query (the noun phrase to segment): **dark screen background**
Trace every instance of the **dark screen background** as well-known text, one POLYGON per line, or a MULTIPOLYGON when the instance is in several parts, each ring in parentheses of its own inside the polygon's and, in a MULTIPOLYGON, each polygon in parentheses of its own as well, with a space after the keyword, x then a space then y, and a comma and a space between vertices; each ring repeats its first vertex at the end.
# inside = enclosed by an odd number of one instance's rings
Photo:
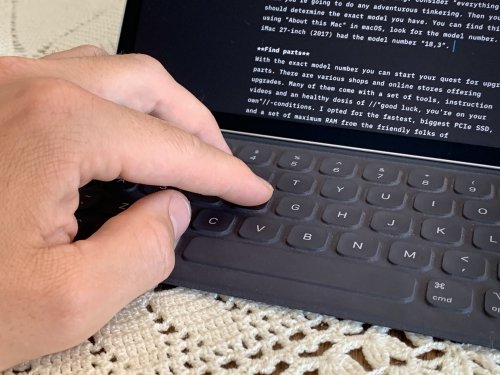
MULTIPOLYGON (((309 52, 311 61, 329 63, 336 66, 366 67, 393 72, 410 72, 417 75, 431 73, 439 77, 457 77, 472 78, 482 83, 486 81, 500 82, 500 46, 496 43, 459 40, 450 39, 446 48, 409 47, 404 45, 386 44, 330 38, 317 38, 306 35, 261 31, 262 26, 271 23, 264 21, 263 17, 273 15, 286 17, 282 14, 266 10, 266 5, 284 6, 285 1, 247 0, 150 0, 143 2, 135 46, 135 51, 149 54, 159 59, 176 79, 190 90, 213 111, 283 121, 283 109, 278 116, 272 103, 264 107, 267 97, 249 92, 257 86, 250 81, 256 77, 271 78, 253 71, 255 67, 266 66, 274 70, 272 77, 282 81, 283 89, 288 88, 287 78, 278 74, 279 68, 271 63, 260 65, 255 61, 256 56, 275 57, 258 51, 258 47, 269 46, 281 49, 295 49, 309 52), (248 99, 259 100, 260 104, 251 107, 248 99), (250 107, 259 110, 249 114, 250 107)), ((377 108, 375 105, 395 103, 385 95, 393 91, 385 87, 376 89, 384 99, 371 98, 355 94, 350 95, 354 102, 365 99, 365 107, 374 102, 373 109, 365 108, 364 113, 370 110, 382 115, 414 117, 413 123, 377 120, 374 129, 352 128, 344 130, 341 125, 296 120, 292 117, 305 111, 291 109, 287 111, 292 115, 289 128, 295 126, 297 131, 286 134, 276 134, 276 130, 269 129, 269 134, 287 136, 293 133, 307 139, 309 132, 315 140, 342 139, 341 132, 348 132, 350 138, 366 138, 373 132, 393 143, 399 139, 408 137, 420 139, 420 145, 427 143, 432 146, 448 142, 455 148, 461 144, 483 146, 496 149, 500 139, 500 89, 474 88, 481 93, 481 99, 431 92, 421 92, 421 96, 432 95, 439 103, 417 103, 422 113, 418 115, 397 110, 393 111, 377 108), (487 117, 486 121, 462 121, 474 126, 488 126, 489 132, 453 128, 454 123, 463 120, 456 117, 457 112, 467 112, 467 118, 470 111, 487 117), (439 122, 449 121, 444 115, 424 116, 426 109, 444 109, 453 111, 451 126, 431 128, 418 124, 422 117, 439 122), (493 109, 465 109, 459 107, 442 105, 448 99, 492 103, 493 109), (414 135, 413 131, 416 126, 441 133, 448 132, 447 138, 414 135), (405 127, 410 130, 408 135, 376 130, 378 124, 394 127, 405 127)), ((426 23, 431 24, 433 20, 460 21, 460 19, 418 14, 418 18, 426 17, 426 23)), ((349 111, 347 116, 329 116, 338 120, 350 117, 350 111, 359 107, 329 103, 328 107, 340 107, 349 111)), ((313 107, 307 114, 319 116, 321 102, 307 101, 313 107)), ((408 5, 416 8, 447 9, 442 6, 427 6, 410 1, 408 5)), ((400 1, 376 1, 369 4, 400 4, 400 1)), ((499 10, 489 9, 477 13, 499 15, 499 10)), ((421 82, 393 78, 393 81, 412 83, 416 86, 421 82)), ((446 89, 454 85, 441 83, 432 85, 446 89)), ((299 101, 288 97, 282 99, 288 103, 299 101)), ((258 132, 266 132, 266 128, 255 126, 258 132)), ((354 21, 361 24, 372 25, 370 21, 354 21)), ((480 34, 497 35, 483 30, 480 34)), ((283 19, 280 24, 273 23, 277 27, 285 25, 283 19)), ((271 127, 274 121, 268 121, 265 126, 271 127)), ((471 9, 460 9, 465 15, 471 9)), ((364 32, 365 37, 376 33, 364 32)), ((269 86, 273 93, 278 88, 269 86)), ((492 24, 483 21, 483 27, 492 24)), ((286 4, 290 8, 299 4, 286 4)), ((318 9, 329 10, 325 5, 318 9)), ((297 18, 308 18, 297 14, 297 18)), ((458 85, 464 90, 469 87, 458 85)), ((306 69, 296 69, 301 73, 306 69)), ((416 104, 408 101, 408 106, 416 104)), ((310 3, 306 8, 313 9, 310 3)), ((387 13, 396 16, 400 13, 387 13)), ((405 23, 402 27, 411 28, 405 23)), ((287 63, 293 58, 288 56, 287 63)), ((336 76, 343 74, 335 71, 336 76)), ((362 2, 353 2, 356 6, 362 2)), ((283 129, 283 124, 276 128, 283 129)), ((346 79, 351 75, 344 74, 346 79)))

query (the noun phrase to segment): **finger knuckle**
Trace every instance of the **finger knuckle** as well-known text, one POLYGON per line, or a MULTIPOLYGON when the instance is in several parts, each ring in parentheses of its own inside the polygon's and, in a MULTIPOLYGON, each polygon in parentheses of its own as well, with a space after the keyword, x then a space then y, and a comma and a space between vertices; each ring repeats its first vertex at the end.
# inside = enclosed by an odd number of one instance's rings
POLYGON ((159 69, 164 70, 164 68, 162 64, 155 58, 151 56, 150 55, 137 53, 138 54, 134 54, 128 55, 128 56, 141 67, 149 69, 159 69))
POLYGON ((103 49, 97 46, 90 44, 85 44, 78 47, 78 48, 82 53, 83 55, 87 56, 96 57, 108 55, 108 53, 103 49))
MULTIPOLYGON (((21 103, 20 107, 26 115, 34 115, 38 118, 47 115, 54 120, 54 117, 70 114, 78 107, 86 105, 81 101, 85 97, 77 86, 65 80, 57 78, 33 78, 23 84, 18 93, 17 98, 21 103)), ((44 125, 57 123, 57 121, 44 122, 44 125)), ((42 121, 37 122, 42 124, 42 121)))
POLYGON ((15 106, 22 114, 23 121, 17 121, 18 131, 32 135, 30 145, 35 144, 36 148, 41 150, 52 151, 45 156, 53 155, 57 156, 57 152, 64 151, 64 156, 69 156, 66 151, 71 151, 80 138, 82 130, 81 124, 82 120, 81 116, 93 106, 92 102, 82 89, 71 83, 61 79, 47 78, 38 78, 29 80, 21 87, 17 94, 15 106), (74 139, 73 143, 69 142, 74 139))
POLYGON ((22 123, 33 136, 32 138, 43 145, 50 146, 50 150, 57 151, 61 147, 68 151, 79 142, 82 136, 85 114, 93 108, 95 104, 91 96, 76 85, 61 79, 45 78, 41 79, 35 79, 25 86, 20 95, 22 103, 17 107, 23 111, 23 115, 26 120, 22 123))
POLYGON ((144 54, 131 54, 126 57, 130 58, 133 63, 137 64, 137 69, 144 74, 149 75, 154 78, 155 81, 161 80, 166 82, 168 81, 172 81, 173 79, 167 71, 160 61, 151 56, 144 54))
POLYGON ((81 146, 84 130, 81 124, 83 119, 78 119, 77 112, 85 113, 90 107, 90 103, 75 85, 60 79, 44 78, 28 79, 19 86, 15 94, 9 100, 8 106, 12 112, 12 120, 2 129, 4 136, 17 140, 8 149, 24 156, 13 160, 9 176, 21 179, 31 176, 33 185, 38 187, 45 194, 44 198, 49 198, 54 191, 59 190, 60 184, 67 184, 71 177, 72 184, 77 174, 78 151, 81 146), (26 139, 25 134, 31 135, 26 139))

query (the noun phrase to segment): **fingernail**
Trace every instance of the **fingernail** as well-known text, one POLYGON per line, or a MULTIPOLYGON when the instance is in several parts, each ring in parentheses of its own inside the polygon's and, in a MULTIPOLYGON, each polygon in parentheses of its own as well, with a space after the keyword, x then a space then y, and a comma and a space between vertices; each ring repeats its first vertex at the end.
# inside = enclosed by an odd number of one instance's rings
POLYGON ((170 220, 171 220, 174 232, 175 240, 177 242, 181 236, 186 230, 188 228, 191 217, 191 209, 190 204, 186 197, 180 193, 178 193, 173 195, 170 202, 169 211, 170 220))

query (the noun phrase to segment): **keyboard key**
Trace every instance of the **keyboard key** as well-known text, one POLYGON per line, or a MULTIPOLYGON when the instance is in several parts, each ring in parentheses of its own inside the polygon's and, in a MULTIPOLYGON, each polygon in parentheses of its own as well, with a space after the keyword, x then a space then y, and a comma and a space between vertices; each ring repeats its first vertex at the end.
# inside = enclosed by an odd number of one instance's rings
POLYGON ((409 302, 414 299, 416 280, 410 275, 390 268, 346 261, 340 257, 318 256, 312 256, 306 253, 293 251, 277 248, 270 248, 251 244, 226 241, 215 238, 194 238, 187 246, 181 256, 188 261, 248 272, 261 275, 263 274, 282 279, 291 279, 306 283, 320 285, 335 289, 354 292, 358 295, 368 295, 401 302, 409 302), (356 277, 346 277, 349 275, 356 275, 356 277))
POLYGON ((199 212, 192 224, 193 228, 200 231, 208 232, 212 234, 224 234, 228 232, 235 220, 235 216, 231 214, 219 211, 206 209, 199 212))
POLYGON ((279 203, 276 209, 276 213, 281 216, 297 219, 305 219, 310 217, 315 210, 316 204, 313 200, 303 199, 299 198, 285 197, 279 203))
POLYGON ((498 289, 492 289, 487 291, 485 297, 485 310, 488 314, 489 315, 496 318, 500 318, 500 288, 498 289))
POLYGON ((500 252, 500 228, 494 227, 479 227, 479 226, 474 229, 473 240, 473 244, 477 247, 481 249, 500 252))
POLYGON ((130 207, 138 199, 125 195, 117 195, 119 196, 114 196, 110 199, 106 199, 102 205, 101 209, 105 213, 113 216, 118 214, 124 211, 130 207))
POLYGON ((481 255, 468 252, 450 250, 444 254, 442 267, 444 271, 452 275, 459 276, 467 278, 476 279, 484 276, 486 269, 486 261, 481 255))
POLYGON ((457 244, 461 242, 463 229, 460 225, 450 220, 428 219, 423 222, 421 232, 422 237, 428 240, 445 244, 457 244))
POLYGON ((209 196, 193 193, 187 193, 187 197, 192 204, 198 204, 214 206, 219 206, 222 204, 222 200, 218 197, 213 196, 209 196))
POLYGON ((228 202, 225 203, 230 207, 238 210, 238 211, 255 213, 259 212, 263 212, 267 210, 270 202, 266 202, 262 204, 254 206, 246 206, 238 205, 228 202))
POLYGON ((106 191, 102 206, 104 211, 109 214, 115 215, 125 210, 140 198, 144 197, 144 194, 141 189, 141 185, 134 183, 132 183, 122 179, 116 179, 105 185, 105 189, 106 191))
POLYGON ((232 140, 228 139, 226 139, 226 143, 227 143, 230 149, 234 156, 239 147, 237 144, 235 144, 232 140))
POLYGON ((437 216, 448 216, 453 212, 454 202, 449 196, 440 194, 424 193, 420 193, 416 195, 414 203, 414 209, 425 214, 437 216))
POLYGON ((320 172, 326 175, 342 178, 352 177, 357 169, 357 165, 354 161, 337 158, 330 158, 323 160, 320 166, 320 172))
POLYGON ((277 239, 281 231, 282 226, 279 222, 275 221, 265 218, 252 217, 246 219, 241 227, 239 231, 240 236, 249 240, 265 243, 266 242, 271 242, 277 239))
POLYGON ((475 197, 482 198, 490 196, 492 192, 492 184, 489 179, 484 177, 478 176, 457 176, 455 182, 454 187, 454 191, 459 194, 471 197, 475 197))
POLYGON ((327 180, 324 184, 321 190, 321 195, 327 198, 339 201, 347 202, 356 200, 358 195, 359 189, 358 185, 352 181, 348 181, 337 179, 331 179, 327 180))
POLYGON ((342 234, 337 245, 337 251, 341 254, 345 256, 358 258, 362 259, 371 260, 375 258, 378 254, 379 247, 379 243, 376 237, 368 235, 362 234, 346 233, 342 234))
POLYGON ((406 195, 403 189, 399 189, 382 187, 373 187, 368 190, 367 197, 366 199, 368 203, 375 206, 384 208, 393 209, 401 208, 405 202, 406 198, 406 195))
POLYGON ((500 202, 495 200, 496 201, 483 201, 469 200, 464 203, 463 214, 466 218, 475 221, 487 223, 495 223, 500 221, 500 202))
POLYGON ((389 261, 393 264, 410 268, 423 270, 430 267, 432 258, 432 252, 430 248, 414 244, 402 242, 396 242, 391 245, 388 257, 389 261))
POLYGON ((86 213, 77 212, 77 216, 78 230, 74 240, 82 240, 86 239, 96 232, 108 219, 110 217, 95 213, 91 214, 92 213, 84 214, 86 213))
POLYGON ((412 221, 410 216, 389 212, 385 212, 379 211, 374 214, 370 223, 371 228, 376 231, 379 232, 396 236, 404 235, 409 233, 412 221))
POLYGON ((363 212, 361 208, 356 206, 338 205, 329 205, 325 210, 322 216, 323 221, 328 224, 344 227, 355 227, 359 225, 363 215, 363 212))
POLYGON ((396 168, 392 166, 379 164, 370 164, 366 166, 363 172, 363 178, 368 181, 383 184, 395 184, 399 182, 400 175, 400 171, 396 168))
POLYGON ((472 299, 472 290, 468 287, 460 283, 450 281, 441 279, 434 279, 429 282, 426 295, 427 302, 435 307, 447 309, 459 312, 466 312, 470 311, 472 299))
POLYGON ((132 183, 120 178, 121 179, 116 179, 111 182, 107 187, 113 190, 121 192, 130 193, 134 191, 138 188, 139 185, 135 183, 132 183))
POLYGON ((104 193, 102 184, 96 182, 92 182, 79 189, 79 194, 80 200, 78 209, 83 210, 90 209, 96 206, 100 201, 104 193))
POLYGON ((438 191, 443 189, 445 185, 445 180, 444 176, 434 171, 426 170, 418 168, 420 169, 413 169, 410 173, 407 181, 408 185, 415 188, 420 189, 431 191, 438 191))
POLYGON ((284 153, 280 158, 278 162, 279 167, 284 169, 296 171, 303 171, 310 170, 313 164, 314 159, 312 155, 308 153, 304 152, 294 152, 290 151, 284 153))
POLYGON ((168 189, 168 186, 162 186, 146 185, 142 185, 141 184, 140 189, 144 194, 148 195, 159 191, 166 190, 168 189))
POLYGON ((312 251, 318 251, 324 249, 325 246, 328 239, 328 232, 324 229, 320 227, 316 226, 307 226, 299 225, 292 228, 287 238, 287 244, 295 248, 312 251))
POLYGON ((300 195, 304 195, 310 193, 315 183, 314 177, 306 174, 296 174, 286 173, 281 176, 276 186, 280 190, 286 192, 300 195))
POLYGON ((245 146, 237 153, 237 157, 246 163, 250 165, 257 166, 266 165, 270 163, 272 158, 273 153, 269 147, 261 146, 256 147, 254 146, 245 146))
POLYGON ((266 168, 262 168, 251 166, 250 167, 255 174, 265 180, 269 182, 271 182, 272 176, 273 176, 272 172, 268 169, 266 168))

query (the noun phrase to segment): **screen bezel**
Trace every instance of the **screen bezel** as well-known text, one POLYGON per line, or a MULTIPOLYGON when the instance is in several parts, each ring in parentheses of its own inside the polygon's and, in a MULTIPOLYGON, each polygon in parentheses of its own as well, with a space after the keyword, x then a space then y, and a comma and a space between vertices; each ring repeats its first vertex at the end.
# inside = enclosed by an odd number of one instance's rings
MULTIPOLYGON (((500 148, 488 147, 424 139, 365 131, 354 130, 303 123, 226 113, 213 112, 221 129, 236 132, 316 143, 326 144, 338 147, 345 147, 415 157, 436 159, 445 161, 500 169, 500 148)), ((118 53, 122 54, 135 52, 136 37, 140 19, 143 0, 127 0, 118 46, 118 53)))

